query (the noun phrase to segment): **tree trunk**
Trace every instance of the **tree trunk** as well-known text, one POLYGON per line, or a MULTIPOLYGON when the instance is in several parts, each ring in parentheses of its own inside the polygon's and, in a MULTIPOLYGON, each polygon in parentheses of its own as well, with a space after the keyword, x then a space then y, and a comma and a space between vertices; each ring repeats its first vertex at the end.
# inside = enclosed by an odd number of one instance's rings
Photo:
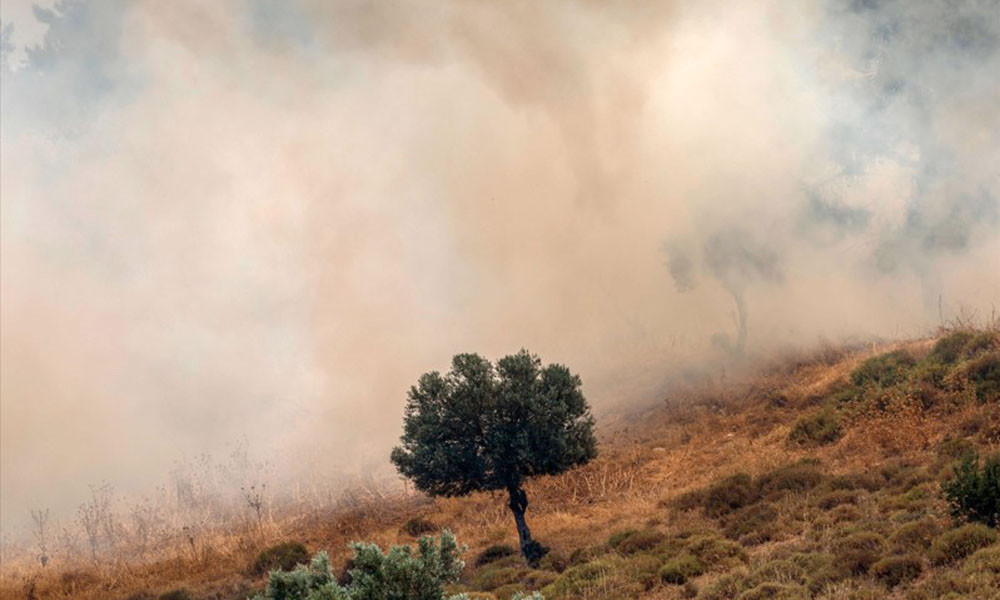
POLYGON ((519 487, 508 487, 509 497, 509 506, 514 516, 520 542, 521 553, 530 566, 537 566, 538 562, 547 551, 541 544, 533 540, 525 518, 525 512, 528 505, 526 493, 519 487))

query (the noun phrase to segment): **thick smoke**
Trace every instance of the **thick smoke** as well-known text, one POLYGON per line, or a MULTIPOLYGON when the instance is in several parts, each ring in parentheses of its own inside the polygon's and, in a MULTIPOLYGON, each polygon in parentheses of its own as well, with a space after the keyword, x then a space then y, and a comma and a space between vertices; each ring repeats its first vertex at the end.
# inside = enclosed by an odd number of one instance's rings
POLYGON ((50 506, 68 515, 92 484, 107 479, 129 494, 161 482, 178 457, 226 450, 239 438, 290 474, 306 463, 325 473, 386 467, 387 450, 398 435, 405 390, 424 371, 445 368, 452 353, 475 350, 493 358, 524 347, 578 371, 597 410, 625 400, 655 400, 681 370, 822 339, 920 334, 950 315, 965 307, 986 312, 1000 294, 998 4, 984 1, 918 2, 415 2, 104 2, 58 2, 35 13, 47 32, 39 44, 21 52, 17 24, 5 29, 2 104, 2 494, 4 527, 27 520, 29 507, 50 506))

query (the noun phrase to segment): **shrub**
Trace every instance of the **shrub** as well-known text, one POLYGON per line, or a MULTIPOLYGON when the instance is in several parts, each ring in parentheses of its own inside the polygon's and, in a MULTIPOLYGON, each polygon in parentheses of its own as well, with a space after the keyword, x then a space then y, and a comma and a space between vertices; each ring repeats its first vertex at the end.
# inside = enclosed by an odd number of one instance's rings
POLYGON ((683 553, 666 562, 659 570, 660 577, 665 583, 676 584, 684 584, 688 578, 702 574, 703 568, 701 561, 696 557, 688 553, 683 553))
POLYGON ((772 525, 778 518, 778 510, 772 503, 764 502, 745 507, 725 518, 723 532, 729 539, 739 539, 745 535, 753 533, 764 534, 770 538, 772 525))
POLYGON ((888 387, 895 385, 905 380, 916 363, 915 358, 908 352, 904 350, 897 350, 867 359, 856 369, 851 373, 851 383, 859 387, 873 386, 888 387))
POLYGON ((639 531, 635 529, 627 529, 612 533, 607 542, 608 548, 617 549, 625 539, 639 531))
POLYGON ((885 547, 885 540, 881 535, 871 532, 859 532, 835 541, 833 545, 833 551, 838 563, 855 575, 866 573, 871 566, 880 559, 881 554, 885 547))
POLYGON ((669 505, 678 510, 685 511, 703 507, 705 502, 705 490, 700 489, 682 493, 670 501, 669 505))
POLYGON ((760 494, 768 496, 784 492, 800 492, 809 490, 823 482, 824 476, 817 467, 816 463, 809 461, 799 461, 779 468, 760 477, 758 487, 760 494))
POLYGON ((804 416, 797 420, 789 432, 788 441, 801 446, 830 444, 838 440, 844 434, 836 414, 833 410, 827 408, 812 414, 804 416))
POLYGON ((705 588, 698 597, 701 600, 730 600, 737 597, 746 587, 746 581, 744 575, 740 573, 728 573, 720 577, 705 588))
POLYGON ((713 534, 692 536, 686 543, 686 551, 698 558, 706 571, 717 570, 725 570, 739 564, 747 561, 747 554, 739 544, 713 534))
POLYGON ((759 498, 751 477, 743 472, 725 478, 709 487, 705 492, 703 504, 706 515, 713 517, 718 517, 756 502, 759 498))
POLYGON ((857 490, 862 489, 871 492, 881 489, 885 484, 885 479, 873 474, 863 473, 852 473, 848 474, 835 476, 828 480, 827 485, 831 490, 857 490))
POLYGON ((178 588, 159 595, 157 600, 193 600, 193 597, 189 591, 185 588, 178 588))
POLYGON ((779 559, 770 561, 762 565, 753 571, 750 578, 757 584, 769 582, 786 584, 791 583, 801 584, 805 582, 807 574, 804 568, 800 565, 793 561, 785 559, 779 559))
POLYGON ((810 597, 809 591, 801 585, 791 585, 769 582, 764 583, 744 592, 738 596, 738 600, 808 600, 810 597))
POLYGON ((439 529, 436 525, 427 519, 422 517, 415 517, 408 520, 404 525, 404 529, 410 536, 417 537, 435 532, 439 529))
POLYGON ((853 490, 834 490, 820 497, 817 502, 817 506, 824 510, 830 510, 838 506, 848 504, 857 504, 858 500, 858 493, 853 490))
POLYGON ((459 557, 462 550, 451 533, 445 529, 437 544, 431 536, 419 540, 417 553, 407 546, 397 546, 384 553, 374 544, 356 542, 351 545, 354 552, 349 584, 342 588, 333 577, 328 556, 325 552, 317 553, 308 566, 300 565, 293 571, 272 571, 265 593, 255 596, 256 600, 340 600, 378 598, 382 600, 442 600, 444 596, 444 584, 456 581, 464 564, 459 557))
POLYGON ((980 522, 992 527, 996 527, 1000 518, 1000 453, 988 458, 980 471, 978 454, 969 455, 955 468, 953 479, 942 484, 943 493, 950 504, 954 516, 980 522))
POLYGON ((293 569, 296 565, 309 563, 309 554, 304 545, 298 542, 290 541, 269 547, 259 553, 251 569, 254 574, 262 575, 270 571, 278 569, 287 571, 293 569))
POLYGON ((974 334, 970 331, 958 331, 940 338, 934 345, 927 357, 928 362, 934 362, 944 364, 953 364, 962 359, 965 355, 968 344, 974 338, 974 334))
POLYGON ((476 557, 474 565, 479 567, 516 554, 518 551, 509 545, 502 544, 498 545, 493 545, 488 547, 476 557))
POLYGON ((1000 546, 992 546, 978 550, 966 560, 963 570, 966 574, 971 575, 978 573, 985 574, 994 578, 1000 578, 1000 546))
POLYGON ((923 571, 923 560, 911 555, 904 556, 894 556, 882 559, 871 566, 871 574, 880 581, 891 588, 903 583, 915 580, 923 571))
POLYGON ((664 534, 655 530, 644 530, 634 532, 624 538, 616 546, 617 550, 625 554, 634 554, 640 552, 651 550, 661 543, 665 538, 664 534))
POLYGON ((907 523, 898 528, 891 538, 892 542, 896 548, 907 551, 914 550, 922 550, 928 548, 936 535, 938 535, 940 529, 936 521, 931 518, 924 518, 919 520, 907 523))
POLYGON ((975 523, 965 525, 957 529, 945 532, 933 540, 930 553, 932 560, 937 564, 948 564, 966 557, 978 550, 994 543, 997 539, 997 533, 985 525, 975 523))
POLYGON ((969 381, 973 384, 977 400, 983 403, 1000 400, 1000 352, 993 352, 974 359, 966 369, 966 375, 969 381))
POLYGON ((946 436, 937 446, 937 454, 941 457, 955 460, 959 460, 976 453, 976 447, 972 442, 964 438, 954 438, 950 436, 946 436))

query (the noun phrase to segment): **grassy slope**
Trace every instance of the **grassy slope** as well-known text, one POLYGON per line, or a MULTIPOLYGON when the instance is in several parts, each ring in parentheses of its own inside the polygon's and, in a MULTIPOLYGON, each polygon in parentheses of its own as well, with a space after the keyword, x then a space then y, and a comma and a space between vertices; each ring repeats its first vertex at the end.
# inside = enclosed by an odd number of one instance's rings
MULTIPOLYGON (((875 364, 876 379, 852 376, 871 353, 831 354, 785 364, 743 384, 683 394, 625 424, 604 427, 601 456, 588 466, 562 476, 536 480, 529 487, 529 522, 536 537, 554 549, 539 570, 527 569, 515 555, 477 566, 476 557, 490 545, 516 545, 516 533, 502 497, 481 494, 466 498, 431 500, 416 496, 372 500, 347 513, 281 522, 281 538, 301 540, 310 550, 329 549, 336 565, 346 561, 346 542, 359 538, 387 545, 414 541, 403 525, 417 516, 452 530, 469 548, 466 573, 456 590, 478 591, 482 598, 504 598, 517 589, 542 589, 549 598, 680 598, 687 597, 808 598, 937 598, 953 592, 976 598, 1000 598, 1000 545, 996 544, 970 558, 956 558, 926 545, 955 526, 940 495, 939 481, 949 473, 954 456, 969 444, 986 453, 1000 449, 1000 408, 995 388, 980 386, 969 376, 986 355, 997 359, 998 348, 988 346, 973 357, 926 358, 935 342, 927 340, 898 346, 920 361, 916 365, 875 364), (895 576, 916 580, 890 586, 895 576)), ((235 535, 219 534, 196 559, 180 551, 147 565, 116 564, 97 571, 47 572, 35 578, 36 598, 153 598, 174 587, 185 586, 195 598, 241 598, 264 582, 246 572, 258 548, 235 535)), ((24 581, 7 577, 0 596, 25 598, 24 581)))

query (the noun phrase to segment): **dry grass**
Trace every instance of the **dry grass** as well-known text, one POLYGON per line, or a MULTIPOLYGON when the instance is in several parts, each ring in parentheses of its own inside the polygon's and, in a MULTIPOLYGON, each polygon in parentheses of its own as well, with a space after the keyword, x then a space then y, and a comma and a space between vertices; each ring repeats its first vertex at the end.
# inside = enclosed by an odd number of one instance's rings
MULTIPOLYGON (((926 411, 904 401, 881 414, 856 417, 836 443, 806 450, 786 443, 790 427, 806 410, 813 410, 833 386, 873 353, 904 347, 917 355, 927 354, 931 340, 844 352, 827 348, 815 356, 790 360, 737 384, 699 388, 677 393, 659 406, 620 421, 617 430, 603 429, 601 455, 592 463, 561 476, 540 478, 528 484, 529 522, 536 536, 561 556, 601 543, 617 530, 655 526, 667 530, 707 526, 709 521, 699 514, 687 515, 683 524, 671 523, 670 500, 732 473, 745 472, 755 476, 806 456, 818 457, 830 473, 869 472, 902 457, 932 463, 936 443, 963 427, 996 427, 999 414, 989 405, 968 404, 950 410, 926 411)), ((430 499, 418 494, 361 487, 350 501, 319 509, 274 508, 251 536, 245 526, 213 527, 209 525, 163 538, 141 556, 125 551, 97 563, 56 561, 42 569, 28 551, 4 557, 0 586, 1 598, 139 598, 184 586, 199 598, 241 598, 264 583, 247 572, 261 548, 285 540, 302 541, 310 551, 328 549, 335 566, 346 560, 348 542, 363 539, 386 545, 413 542, 403 527, 410 518, 421 517, 450 530, 469 547, 467 562, 488 546, 501 543, 517 546, 516 534, 503 496, 482 493, 456 499, 430 499)), ((646 598, 679 598, 685 591, 679 586, 656 586, 644 592, 646 598)), ((778 503, 782 522, 793 522, 795 508, 778 503)), ((781 544, 771 542, 753 552, 775 552, 781 544)), ((849 510, 873 510, 861 504, 849 510)), ((828 597, 842 597, 832 588, 828 597)))

